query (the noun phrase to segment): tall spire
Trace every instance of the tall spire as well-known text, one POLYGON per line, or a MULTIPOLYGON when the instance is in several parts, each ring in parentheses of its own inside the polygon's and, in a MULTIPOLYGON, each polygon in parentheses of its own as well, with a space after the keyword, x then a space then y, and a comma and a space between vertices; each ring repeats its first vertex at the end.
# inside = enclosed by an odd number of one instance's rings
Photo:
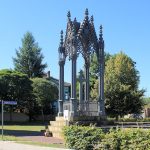
POLYGON ((100 49, 104 49, 104 45, 103 34, 103 28, 101 24, 100 28, 99 41, 99 45, 100 49))
POLYGON ((88 16, 89 12, 88 14, 88 9, 86 8, 85 12, 85 16, 88 16))
POLYGON ((60 35, 60 47, 63 47, 63 30, 61 30, 60 35))
POLYGON ((98 114, 105 118, 106 116, 105 110, 104 95, 104 75, 105 63, 104 50, 104 46, 103 33, 102 28, 103 30, 102 24, 100 27, 99 42, 99 58, 98 56, 99 62, 99 103, 98 110, 98 114))
POLYGON ((100 29, 99 40, 103 40, 103 29, 102 25, 100 25, 100 29))
POLYGON ((78 22, 77 21, 76 16, 74 19, 74 23, 78 22))
POLYGON ((71 21, 71 14, 69 10, 67 13, 68 21, 71 21))
POLYGON ((90 19, 92 24, 94 21, 93 14, 90 19))
POLYGON ((88 10, 86 7, 85 14, 85 19, 88 20, 88 14, 89 16, 88 10))

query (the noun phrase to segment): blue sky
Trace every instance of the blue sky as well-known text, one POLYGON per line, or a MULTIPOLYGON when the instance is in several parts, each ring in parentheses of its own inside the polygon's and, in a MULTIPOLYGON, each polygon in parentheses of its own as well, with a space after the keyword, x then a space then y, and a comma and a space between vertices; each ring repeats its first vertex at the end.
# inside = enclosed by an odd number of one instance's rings
MULTIPOLYGON (((52 76, 58 78, 59 74, 58 59, 58 47, 60 39, 60 30, 66 30, 67 17, 66 16, 68 10, 71 10, 71 19, 77 18, 77 21, 83 21, 85 9, 88 8, 89 10, 89 15, 94 15, 94 21, 96 30, 98 35, 99 30, 99 26, 102 24, 104 28, 105 51, 111 53, 109 54, 114 54, 122 51, 132 58, 136 62, 136 66, 140 73, 140 88, 147 89, 146 96, 150 96, 150 85, 149 81, 150 73, 149 65, 150 57, 150 18, 149 20, 150 12, 150 1, 148 0, 80 0, 12 0, 0 0, 0 69, 9 68, 13 68, 12 57, 16 57, 15 50, 21 46, 21 40, 24 34, 28 31, 32 32, 33 35, 41 48, 43 53, 45 57, 43 62, 47 62, 48 66, 47 70, 50 70, 52 76)), ((71 64, 67 60, 65 68, 65 80, 70 81, 71 74, 70 73, 70 68, 71 64)), ((83 62, 82 58, 79 57, 78 65, 78 69, 82 68, 83 62)))

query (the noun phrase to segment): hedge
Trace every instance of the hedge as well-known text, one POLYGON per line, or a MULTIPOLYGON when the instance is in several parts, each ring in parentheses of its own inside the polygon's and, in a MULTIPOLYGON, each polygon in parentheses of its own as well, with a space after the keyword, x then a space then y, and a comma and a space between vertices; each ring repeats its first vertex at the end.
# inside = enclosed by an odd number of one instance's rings
POLYGON ((77 150, 150 150, 150 130, 144 129, 115 129, 117 130, 112 129, 108 132, 106 133, 102 131, 102 129, 95 127, 74 126, 73 126, 68 126, 70 127, 64 127, 63 131, 66 143, 66 144, 68 147, 69 148, 77 150))

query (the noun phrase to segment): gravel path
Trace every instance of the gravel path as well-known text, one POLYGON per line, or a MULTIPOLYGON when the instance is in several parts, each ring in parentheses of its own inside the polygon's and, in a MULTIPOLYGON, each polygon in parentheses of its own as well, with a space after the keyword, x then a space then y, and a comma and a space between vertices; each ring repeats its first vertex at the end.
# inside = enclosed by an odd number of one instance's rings
POLYGON ((64 141, 61 139, 60 139, 53 137, 52 137, 38 136, 24 136, 20 138, 25 139, 29 141, 37 142, 51 144, 62 144, 60 145, 64 144, 64 141))
POLYGON ((12 141, 0 141, 0 150, 66 150, 68 149, 57 148, 45 147, 37 146, 22 144, 16 143, 12 141))

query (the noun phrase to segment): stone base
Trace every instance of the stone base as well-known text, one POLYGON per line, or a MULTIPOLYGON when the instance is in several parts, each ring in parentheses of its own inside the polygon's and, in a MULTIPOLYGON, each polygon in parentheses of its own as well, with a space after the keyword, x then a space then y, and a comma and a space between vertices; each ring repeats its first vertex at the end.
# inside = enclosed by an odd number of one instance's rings
POLYGON ((63 115, 63 113, 62 112, 58 112, 58 117, 62 117, 63 115))
POLYGON ((75 125, 83 125, 88 126, 92 125, 99 126, 107 124, 107 120, 106 117, 96 116, 74 116, 70 118, 69 123, 69 124, 73 125, 77 124, 75 125))
POLYGON ((63 139, 64 138, 62 132, 63 127, 67 125, 68 125, 68 121, 64 120, 64 117, 62 117, 58 116, 57 118, 56 116, 56 121, 50 121, 50 125, 48 127, 49 131, 52 132, 52 136, 58 138, 63 139))

